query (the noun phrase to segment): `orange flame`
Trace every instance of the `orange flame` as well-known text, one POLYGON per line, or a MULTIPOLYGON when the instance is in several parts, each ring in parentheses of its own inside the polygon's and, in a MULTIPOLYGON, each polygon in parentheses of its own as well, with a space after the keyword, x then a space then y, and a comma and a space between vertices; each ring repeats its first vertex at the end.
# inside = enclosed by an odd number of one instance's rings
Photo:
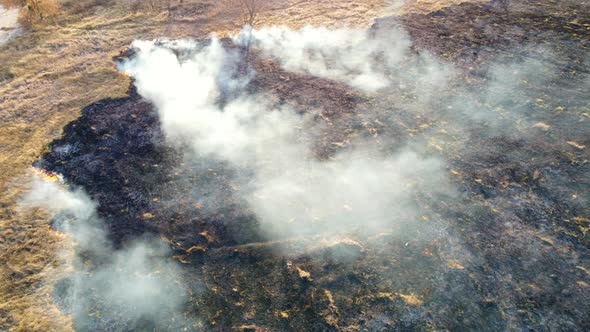
POLYGON ((51 234, 57 238, 62 239, 64 239, 68 237, 69 236, 65 233, 52 229, 50 229, 50 234, 51 234))
POLYGON ((63 176, 60 174, 43 170, 35 167, 33 167, 33 173, 43 179, 50 182, 63 182, 63 176))

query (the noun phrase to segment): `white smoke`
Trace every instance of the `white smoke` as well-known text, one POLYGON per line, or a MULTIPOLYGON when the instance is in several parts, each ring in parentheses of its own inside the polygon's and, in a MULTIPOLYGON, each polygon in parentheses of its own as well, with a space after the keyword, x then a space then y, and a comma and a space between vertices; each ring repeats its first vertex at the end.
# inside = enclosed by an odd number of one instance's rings
MULTIPOLYGON (((524 60, 507 62, 499 61, 490 64, 487 70, 485 82, 469 87, 464 88, 461 94, 451 97, 451 108, 447 115, 457 125, 465 123, 465 119, 469 119, 465 126, 472 126, 476 124, 483 124, 495 131, 502 131, 527 128, 531 126, 531 109, 535 104, 538 96, 529 88, 533 85, 546 85, 558 75, 543 59, 525 58, 524 60)), ((545 53, 544 58, 549 59, 554 56, 548 51, 539 49, 533 50, 522 47, 527 52, 537 52, 541 54, 545 53)))
POLYGON ((294 161, 288 169, 259 169, 256 180, 256 190, 247 198, 262 223, 264 231, 272 235, 288 234, 293 235, 353 230, 357 233, 368 233, 375 232, 396 223, 410 223, 420 218, 421 209, 414 201, 416 193, 427 190, 433 194, 450 194, 453 190, 444 173, 440 160, 422 157, 413 151, 407 150, 392 156, 386 156, 371 150, 342 151, 334 160, 324 162, 312 161, 294 161))
POLYGON ((96 311, 101 313, 109 323, 121 326, 134 327, 141 320, 150 320, 155 326, 168 315, 178 312, 184 302, 184 292, 176 282, 179 277, 177 264, 166 258, 168 249, 162 241, 151 239, 138 240, 117 251, 108 239, 104 223, 98 216, 96 211, 97 205, 81 190, 69 190, 64 185, 43 180, 35 176, 30 190, 20 203, 27 208, 42 208, 50 213, 56 229, 67 234, 73 239, 78 254, 72 264, 75 272, 69 281, 68 287, 56 296, 66 311, 72 313, 76 325, 84 330, 97 328, 89 317, 96 311))
POLYGON ((210 45, 202 46, 188 42, 178 43, 173 42, 157 44, 145 41, 140 41, 133 44, 139 51, 136 57, 121 68, 133 76, 139 93, 144 97, 154 103, 161 119, 164 132, 171 141, 181 141, 192 146, 193 150, 201 155, 215 157, 239 164, 255 162, 257 157, 281 154, 285 153, 285 148, 294 146, 289 142, 295 139, 295 128, 303 119, 286 108, 269 112, 270 105, 264 96, 254 96, 242 95, 222 107, 219 103, 222 94, 237 91, 247 83, 247 79, 236 75, 238 55, 226 50, 216 37, 212 37, 210 45), (179 44, 190 49, 187 58, 183 60, 178 57, 179 44))
POLYGON ((305 72, 315 76, 342 81, 368 91, 374 91, 389 85, 388 77, 375 66, 375 58, 382 56, 387 64, 392 65, 399 61, 408 50, 410 45, 407 39, 396 33, 392 33, 391 46, 368 37, 368 31, 350 28, 330 29, 322 27, 318 28, 307 26, 299 30, 291 30, 285 27, 269 27, 258 30, 246 28, 235 38, 238 44, 244 45, 251 38, 252 46, 277 58, 286 70, 305 72))
POLYGON ((403 87, 409 84, 417 84, 427 82, 434 86, 442 86, 450 74, 448 69, 443 66, 427 54, 414 54, 411 49, 412 43, 406 32, 399 28, 373 29, 332 28, 306 26, 300 30, 292 30, 286 27, 273 26, 259 29, 244 28, 233 40, 239 45, 253 47, 277 59, 286 70, 305 73, 315 76, 343 82, 366 92, 374 92, 395 84, 403 87))
POLYGON ((103 251, 108 252, 112 250, 111 246, 106 237, 106 231, 102 222, 96 217, 96 204, 90 199, 86 193, 81 190, 65 190, 62 185, 55 182, 46 181, 35 175, 32 180, 32 185, 30 190, 22 201, 23 206, 31 208, 42 208, 48 211, 53 219, 53 227, 57 230, 63 233, 69 234, 81 249, 85 251, 90 250, 102 253, 103 251))
MULTIPOLYGON (((343 151, 330 161, 317 161, 308 145, 306 135, 320 127, 307 116, 298 114, 285 105, 274 105, 272 95, 252 94, 247 92, 239 71, 240 53, 225 46, 213 36, 209 44, 140 41, 134 43, 137 53, 119 67, 134 77, 138 93, 154 104, 161 119, 164 132, 170 141, 191 147, 191 152, 200 156, 213 157, 247 169, 250 177, 243 179, 244 197, 261 222, 263 232, 274 235, 286 236, 317 231, 347 231, 360 227, 371 230, 415 217, 420 208, 413 203, 414 195, 427 187, 438 193, 451 191, 439 161, 409 150, 395 155, 385 155, 370 147, 343 151), (221 103, 221 97, 228 94, 228 86, 233 98, 221 103)), ((254 48, 269 52, 280 59, 288 70, 303 70, 317 76, 340 80, 366 90, 374 90, 390 85, 393 79, 380 71, 376 63, 393 73, 400 62, 415 59, 408 55, 410 42, 402 32, 393 32, 388 35, 378 31, 374 37, 369 31, 348 29, 333 30, 307 27, 300 31, 291 31, 284 28, 270 28, 253 32, 254 48)), ((415 81, 437 82, 441 72, 423 65, 415 65, 415 81)))
MULTIPOLYGON (((372 232, 385 228, 390 230, 403 223, 413 224, 431 202, 453 193, 443 161, 435 156, 429 156, 418 147, 394 147, 395 153, 386 153, 359 139, 352 139, 349 145, 326 160, 318 160, 313 154, 307 136, 311 131, 320 129, 310 116, 302 115, 283 105, 278 105, 271 94, 251 94, 245 88, 254 74, 243 68, 241 52, 213 37, 209 43, 136 41, 137 54, 121 65, 121 69, 132 75, 139 93, 154 104, 167 139, 201 158, 215 158, 227 162, 238 170, 245 169, 241 181, 243 199, 257 216, 264 233, 271 237, 285 237, 311 233, 350 232, 372 232)), ((397 107, 416 112, 415 117, 435 112, 423 111, 454 74, 452 68, 423 53, 417 54, 403 31, 307 28, 295 32, 280 26, 251 31, 247 30, 233 40, 242 45, 252 42, 253 50, 275 57, 286 70, 332 79, 380 96, 394 90, 397 107), (414 94, 408 101, 398 98, 400 91, 414 94)), ((161 259, 166 250, 160 242, 140 241, 116 252, 109 244, 91 200, 81 192, 56 190, 53 184, 39 183, 26 201, 51 210, 58 218, 60 227, 72 234, 83 248, 108 259, 91 279, 81 277, 75 280, 76 301, 84 301, 85 282, 101 289, 106 299, 120 308, 131 307, 136 314, 129 317, 162 315, 155 303, 175 309, 184 298, 174 282, 177 273, 175 265, 161 259), (96 241, 105 245, 92 245, 92 237, 96 241), (81 226, 73 223, 85 219, 81 226)), ((533 60, 525 63, 490 66, 489 81, 471 90, 462 85, 456 89, 458 97, 451 100, 451 111, 440 111, 441 123, 450 120, 455 127, 467 127, 481 121, 492 124, 492 131, 502 128, 512 131, 516 127, 513 120, 523 119, 537 96, 523 94, 525 81, 543 78, 549 81, 554 74, 538 75, 543 69, 542 63, 533 60)), ((481 150, 487 148, 477 142, 461 142, 457 159, 472 151, 481 157, 481 150)), ((463 131, 447 141, 471 139, 463 131)), ((462 257, 470 255, 462 248, 450 254, 462 257)), ((78 304, 82 308, 92 303, 88 300, 78 304)), ((431 138, 426 133, 416 140, 431 138)), ((129 330, 140 328, 130 325, 129 330)))

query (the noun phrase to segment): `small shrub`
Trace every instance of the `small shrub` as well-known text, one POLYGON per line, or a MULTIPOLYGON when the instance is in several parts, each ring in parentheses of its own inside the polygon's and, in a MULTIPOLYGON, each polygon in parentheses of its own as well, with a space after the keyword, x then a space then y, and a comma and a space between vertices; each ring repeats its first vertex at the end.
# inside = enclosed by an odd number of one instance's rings
POLYGON ((29 26, 41 22, 46 21, 56 16, 60 11, 60 6, 57 0, 0 0, 0 4, 7 8, 16 7, 20 7, 21 10, 19 18, 19 22, 22 25, 29 26))

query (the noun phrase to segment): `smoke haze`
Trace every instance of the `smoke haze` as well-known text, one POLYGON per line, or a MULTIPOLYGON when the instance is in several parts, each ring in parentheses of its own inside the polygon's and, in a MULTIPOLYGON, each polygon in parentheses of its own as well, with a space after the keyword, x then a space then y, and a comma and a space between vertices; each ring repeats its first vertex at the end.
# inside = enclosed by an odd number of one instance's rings
POLYGON ((423 92, 443 85, 450 74, 450 68, 447 68, 426 53, 415 54, 411 49, 412 44, 407 33, 400 28, 374 29, 333 28, 307 26, 299 30, 292 30, 288 28, 275 26, 258 29, 244 28, 241 33, 233 38, 238 45, 245 46, 249 45, 277 59, 286 70, 306 73, 319 77, 340 81, 367 92, 374 92, 395 85, 401 88, 411 85, 427 84, 421 87, 423 92))
MULTIPOLYGON (((73 261, 68 262, 74 269, 74 274, 56 285, 55 299, 65 312, 72 314, 78 330, 107 330, 113 326, 133 330, 170 325, 170 316, 178 313, 185 301, 184 291, 176 281, 180 278, 177 263, 167 258, 169 249, 161 240, 152 238, 139 239, 117 250, 111 245, 103 223, 96 213, 96 205, 81 189, 69 190, 63 185, 34 176, 29 194, 23 198, 21 204, 28 208, 42 208, 51 213, 54 228, 72 237, 77 254, 73 261), (94 318, 102 318, 100 325, 94 318)), ((180 326, 185 322, 176 322, 180 326)))
MULTIPOLYGON (((211 43, 186 47, 187 43, 141 41, 134 44, 138 53, 119 67, 133 76, 139 93, 154 104, 161 118, 166 136, 175 141, 180 138, 183 146, 190 146, 196 155, 213 157, 231 163, 240 170, 243 201, 247 202, 260 221, 262 233, 282 237, 308 233, 352 231, 360 228, 371 231, 414 218, 422 211, 413 200, 418 193, 428 189, 437 195, 453 193, 440 160, 409 149, 390 156, 359 140, 329 160, 317 160, 306 137, 321 129, 321 125, 312 123, 310 113, 297 113, 288 106, 274 103, 271 95, 248 93, 238 72, 239 54, 234 50, 228 51, 217 38, 213 37, 211 43), (233 95, 233 99, 220 103, 220 95, 233 95)), ((409 81, 409 77, 388 77, 383 74, 385 68, 392 72, 403 59, 411 58, 417 61, 410 73, 417 84, 440 85, 445 79, 445 70, 432 67, 426 56, 410 56, 407 36, 397 31, 390 34, 378 33, 372 38, 368 31, 347 29, 332 30, 307 27, 298 32, 282 28, 270 28, 252 32, 254 46, 277 56, 288 70, 303 70, 317 76, 340 80, 360 89, 373 91, 388 86, 396 79, 409 81)), ((241 35, 234 38, 239 44, 250 30, 246 28, 241 35)))

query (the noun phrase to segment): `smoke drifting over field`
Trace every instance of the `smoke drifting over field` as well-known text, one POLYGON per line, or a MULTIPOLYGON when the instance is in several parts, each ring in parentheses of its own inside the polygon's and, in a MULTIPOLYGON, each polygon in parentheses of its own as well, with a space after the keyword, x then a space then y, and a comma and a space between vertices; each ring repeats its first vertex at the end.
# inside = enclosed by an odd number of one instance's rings
POLYGON ((173 42, 167 43, 137 42, 133 44, 139 51, 138 55, 122 68, 135 78, 138 92, 156 106, 162 122, 164 131, 170 140, 189 144, 194 151, 203 156, 212 156, 238 164, 249 164, 263 158, 265 154, 277 155, 280 149, 289 146, 287 142, 294 139, 296 124, 300 124, 303 119, 286 109, 268 113, 268 103, 263 96, 241 95, 222 106, 218 103, 224 95, 234 95, 240 92, 248 81, 248 76, 244 77, 238 75, 237 70, 239 55, 235 52, 227 51, 214 36, 209 45, 199 45, 186 42, 179 44, 173 42), (179 58, 178 52, 187 52, 179 58))
POLYGON ((305 233, 356 231, 358 233, 373 232, 404 223, 419 219, 422 209, 414 200, 416 194, 426 190, 435 195, 450 194, 452 190, 439 160, 421 156, 415 152, 407 150, 392 156, 385 156, 372 150, 364 151, 341 152, 333 160, 322 162, 301 162, 293 161, 288 168, 259 170, 256 177, 255 190, 248 199, 264 227, 269 227, 268 231, 294 235, 305 233))
MULTIPOLYGON (((138 52, 119 67, 132 75, 139 93, 154 104, 162 121, 164 132, 171 142, 190 149, 190 153, 228 162, 238 170, 242 200, 247 202, 261 223, 261 232, 281 236, 320 232, 349 231, 361 228, 370 231, 417 218, 424 212, 415 197, 425 194, 433 200, 453 197, 457 189, 448 180, 448 167, 439 155, 425 152, 431 142, 464 144, 471 128, 481 127, 481 134, 496 136, 506 133, 516 136, 537 122, 530 115, 531 97, 527 96, 526 83, 530 80, 550 81, 555 74, 543 63, 551 58, 550 53, 540 47, 535 50, 545 61, 533 58, 517 62, 504 62, 489 65, 484 79, 471 84, 459 83, 460 73, 453 65, 438 60, 427 52, 413 50, 408 34, 396 26, 383 29, 379 25, 372 29, 335 29, 308 27, 296 31, 284 27, 246 28, 231 40, 242 48, 229 47, 213 36, 209 43, 137 41, 133 46, 138 52), (314 120, 317 111, 297 112, 289 106, 278 102, 270 93, 252 93, 245 87, 256 74, 244 64, 244 47, 275 59, 287 70, 342 82, 385 100, 389 94, 400 96, 393 106, 416 116, 428 116, 439 120, 406 147, 388 136, 397 133, 385 131, 379 147, 363 138, 355 138, 328 160, 318 160, 310 143, 313 136, 327 127, 314 120), (434 131, 446 132, 442 125, 451 121, 460 136, 449 141, 434 131)), ((360 116, 365 121, 387 121, 389 114, 369 109, 360 116)))
MULTIPOLYGON (((242 194, 262 224, 262 232, 283 236, 324 231, 376 230, 392 223, 413 219, 421 212, 413 201, 415 194, 428 190, 435 194, 451 194, 453 190, 447 179, 440 161, 408 149, 390 156, 358 138, 352 147, 343 150, 327 161, 317 160, 308 144, 308 136, 314 131, 321 130, 321 126, 312 122, 312 114, 301 115, 288 106, 274 103, 271 95, 248 93, 244 88, 250 73, 244 78, 240 74, 240 52, 229 50, 214 36, 208 45, 192 45, 187 42, 136 42, 133 46, 139 51, 132 59, 122 64, 121 69, 133 76, 139 93, 156 105, 167 138, 192 148, 193 153, 229 162, 242 171, 241 187, 247 188, 242 194), (225 96, 232 96, 230 100, 219 101, 225 96)), ((367 31, 347 29, 333 30, 307 27, 299 32, 277 27, 252 32, 253 46, 278 57, 287 70, 302 70, 316 76, 339 80, 367 91, 374 91, 386 87, 395 81, 399 84, 413 82, 431 90, 445 81, 447 71, 426 56, 409 55, 409 39, 400 31, 371 33, 367 31), (415 60, 413 65, 401 78, 393 73, 403 59, 415 60)), ((235 39, 238 44, 244 43, 250 30, 246 29, 235 39)))
POLYGON ((68 279, 64 280, 56 286, 55 298, 64 311, 73 315, 80 330, 107 330, 115 326, 133 330, 137 329, 154 328, 170 324, 169 320, 171 315, 179 311, 184 302, 184 293, 176 281, 179 277, 177 264, 167 258, 169 249, 157 238, 140 239, 128 244, 124 248, 116 250, 109 240, 103 223, 97 214, 96 205, 82 190, 70 190, 57 183, 45 181, 35 175, 30 192, 22 201, 23 206, 30 208, 38 207, 49 211, 52 218, 54 228, 68 235, 73 239, 77 253, 72 263, 75 273, 68 279), (99 316, 105 319, 101 324, 97 324, 94 319, 99 316))
POLYGON ((409 85, 420 86, 422 93, 434 93, 430 90, 442 87, 451 74, 449 69, 426 53, 416 54, 411 51, 412 44, 407 33, 400 28, 376 29, 330 28, 306 26, 300 30, 292 30, 285 27, 267 27, 259 29, 246 28, 233 39, 238 44, 244 46, 248 45, 278 59, 286 70, 308 73, 314 76, 340 81, 367 92, 374 92, 393 85, 403 88, 409 85))

